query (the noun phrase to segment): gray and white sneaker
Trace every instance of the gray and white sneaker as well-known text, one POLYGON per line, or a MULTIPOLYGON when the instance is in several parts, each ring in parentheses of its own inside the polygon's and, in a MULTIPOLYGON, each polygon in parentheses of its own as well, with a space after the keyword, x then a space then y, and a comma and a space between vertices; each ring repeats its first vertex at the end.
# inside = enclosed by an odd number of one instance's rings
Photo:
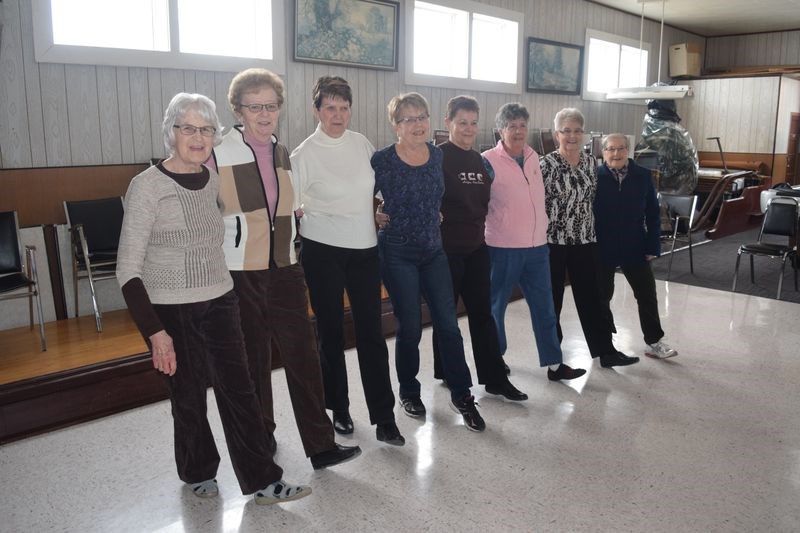
POLYGON ((188 484, 196 496, 202 498, 209 498, 217 496, 219 492, 217 481, 216 479, 211 479, 200 482, 188 484))
POLYGON ((312 493, 311 487, 303 485, 294 485, 283 480, 279 480, 254 493, 254 499, 256 504, 261 505, 267 505, 291 501, 306 497, 312 493))
POLYGON ((648 349, 645 350, 645 355, 653 358, 660 359, 664 359, 676 356, 678 355, 678 352, 663 341, 658 341, 655 343, 648 345, 648 349))

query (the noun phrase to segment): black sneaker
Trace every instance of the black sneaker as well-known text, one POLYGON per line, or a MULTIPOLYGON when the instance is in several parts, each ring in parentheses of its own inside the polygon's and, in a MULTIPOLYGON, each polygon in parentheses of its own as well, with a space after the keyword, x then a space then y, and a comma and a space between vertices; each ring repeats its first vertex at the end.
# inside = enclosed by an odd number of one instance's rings
POLYGON ((426 409, 420 397, 411 397, 407 398, 400 398, 400 402, 404 412, 408 416, 415 418, 421 417, 426 415, 426 409))
POLYGON ((400 432, 395 422, 389 422, 387 423, 381 423, 376 425, 376 437, 378 441, 386 442, 388 444, 396 446, 404 446, 405 440, 400 432))
POLYGON ((465 424, 470 431, 483 432, 486 426, 485 422, 479 413, 476 407, 476 403, 472 395, 468 395, 458 400, 452 400, 451 403, 453 410, 461 414, 465 424))

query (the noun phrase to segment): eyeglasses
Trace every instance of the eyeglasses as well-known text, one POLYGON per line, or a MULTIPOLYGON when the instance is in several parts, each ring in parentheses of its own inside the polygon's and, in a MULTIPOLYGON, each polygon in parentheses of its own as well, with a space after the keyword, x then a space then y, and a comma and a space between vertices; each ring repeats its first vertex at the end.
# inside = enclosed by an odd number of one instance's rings
POLYGON ((429 114, 423 114, 423 115, 408 117, 403 117, 398 119, 398 124, 406 124, 408 125, 416 123, 423 123, 429 120, 429 114))
POLYGON ((182 134, 188 136, 193 136, 199 131, 203 137, 213 137, 217 130, 214 126, 207 126, 197 127, 192 125, 186 124, 182 125, 173 125, 173 128, 179 129, 182 134))
POLYGON ((562 130, 558 130, 559 132, 560 133, 567 136, 572 135, 582 135, 585 133, 583 129, 574 129, 576 130, 568 129, 564 129, 562 130))
POLYGON ((278 111, 281 107, 276 103, 257 104, 253 104, 240 104, 240 108, 245 108, 252 113, 257 114, 264 110, 272 113, 278 111))
POLYGON ((628 151, 626 147, 607 147, 602 149, 604 151, 612 153, 628 151))
POLYGON ((528 129, 528 125, 526 124, 507 124, 505 128, 506 129, 510 131, 523 131, 528 129))

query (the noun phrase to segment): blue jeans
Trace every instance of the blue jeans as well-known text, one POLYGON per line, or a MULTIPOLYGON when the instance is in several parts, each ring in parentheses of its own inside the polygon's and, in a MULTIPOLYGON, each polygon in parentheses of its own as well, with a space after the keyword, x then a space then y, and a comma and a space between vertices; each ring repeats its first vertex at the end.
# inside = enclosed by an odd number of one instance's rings
POLYGON ((489 247, 491 266, 491 299, 492 313, 498 329, 498 337, 501 353, 505 354, 507 347, 507 341, 504 323, 505 311, 513 288, 518 284, 528 305, 541 366, 560 364, 564 360, 557 333, 557 321, 554 309, 549 262, 549 247, 545 245, 528 248, 507 248, 489 247))
POLYGON ((395 361, 401 398, 416 397, 420 395, 420 384, 416 377, 419 370, 419 344, 422 332, 421 323, 420 292, 425 297, 437 335, 444 375, 454 400, 460 399, 469 394, 469 389, 472 384, 469 369, 465 360, 463 341, 458 327, 451 280, 447 257, 442 248, 426 249, 408 241, 407 237, 379 232, 378 244, 383 282, 390 296, 397 325, 395 349, 395 361))

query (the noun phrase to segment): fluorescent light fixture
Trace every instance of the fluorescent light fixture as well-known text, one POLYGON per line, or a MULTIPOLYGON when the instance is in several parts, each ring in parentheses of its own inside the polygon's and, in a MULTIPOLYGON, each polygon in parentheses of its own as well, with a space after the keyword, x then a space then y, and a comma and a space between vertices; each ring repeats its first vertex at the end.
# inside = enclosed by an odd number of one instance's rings
POLYGON ((606 98, 610 100, 638 100, 647 99, 670 100, 680 99, 686 96, 690 89, 689 85, 673 85, 665 86, 644 87, 626 88, 613 89, 607 93, 606 98))

